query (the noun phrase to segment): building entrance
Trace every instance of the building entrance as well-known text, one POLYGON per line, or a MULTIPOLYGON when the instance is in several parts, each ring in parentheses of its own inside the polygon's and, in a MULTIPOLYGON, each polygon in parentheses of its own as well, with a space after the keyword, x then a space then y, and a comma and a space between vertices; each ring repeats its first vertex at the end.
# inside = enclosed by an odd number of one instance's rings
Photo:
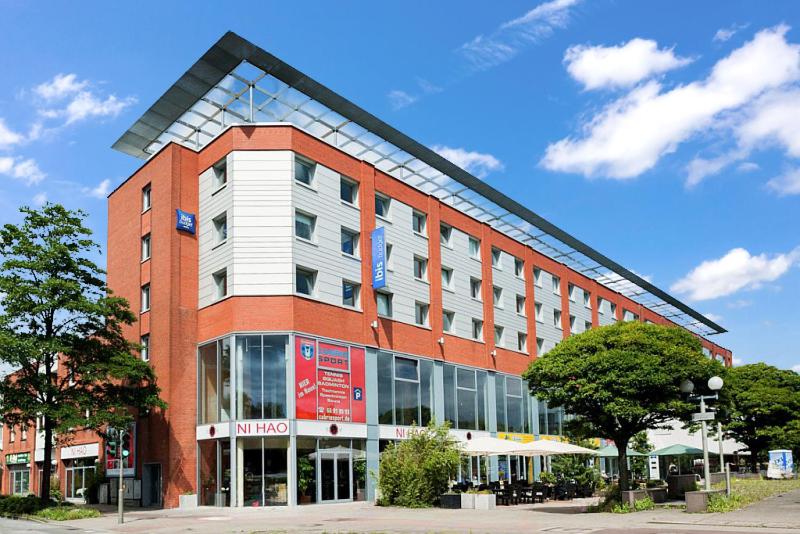
POLYGON ((318 490, 321 502, 332 502, 352 500, 351 490, 352 452, 349 448, 337 448, 329 450, 320 450, 319 455, 319 462, 318 471, 320 475, 318 482, 318 490))

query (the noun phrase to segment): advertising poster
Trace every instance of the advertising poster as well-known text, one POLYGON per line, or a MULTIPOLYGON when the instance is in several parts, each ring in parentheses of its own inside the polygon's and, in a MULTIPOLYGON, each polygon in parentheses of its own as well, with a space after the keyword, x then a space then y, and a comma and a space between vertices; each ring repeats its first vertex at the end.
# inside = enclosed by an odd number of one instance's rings
POLYGON ((295 340, 295 371, 296 417, 300 419, 337 422, 366 422, 365 379, 364 375, 365 357, 364 349, 335 344, 298 336, 295 340))

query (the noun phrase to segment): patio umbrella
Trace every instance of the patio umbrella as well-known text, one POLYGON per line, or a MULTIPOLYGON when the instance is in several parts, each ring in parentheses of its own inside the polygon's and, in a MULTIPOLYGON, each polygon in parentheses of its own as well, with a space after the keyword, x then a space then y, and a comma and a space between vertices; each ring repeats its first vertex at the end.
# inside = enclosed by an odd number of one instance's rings
POLYGON ((522 456, 544 456, 568 454, 589 454, 593 455, 598 454, 596 450, 590 449, 567 443, 553 440, 537 440, 526 443, 516 443, 517 448, 515 452, 511 453, 522 456))
POLYGON ((650 453, 650 455, 665 456, 697 455, 702 455, 703 453, 702 449, 697 448, 680 444, 674 444, 669 446, 659 449, 650 453))
MULTIPOLYGON (((618 458, 618 450, 616 446, 612 445, 608 445, 596 451, 598 457, 603 458, 618 458)), ((627 457, 635 457, 648 456, 647 454, 641 453, 630 448, 626 450, 627 457)))
POLYGON ((517 454, 516 452, 522 444, 512 441, 486 436, 481 437, 477 437, 465 442, 461 450, 463 453, 472 456, 485 456, 517 454))

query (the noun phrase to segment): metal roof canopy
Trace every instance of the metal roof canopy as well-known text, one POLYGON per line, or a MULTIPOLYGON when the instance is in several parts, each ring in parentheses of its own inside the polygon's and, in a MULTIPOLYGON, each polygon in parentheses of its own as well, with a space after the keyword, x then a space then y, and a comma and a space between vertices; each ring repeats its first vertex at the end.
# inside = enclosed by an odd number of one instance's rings
POLYGON ((145 160, 171 141, 199 150, 231 125, 270 122, 290 123, 426 193, 431 195, 493 228, 654 311, 673 322, 701 335, 711 335, 726 332, 721 326, 469 173, 286 63, 232 32, 227 32, 114 143, 113 148, 145 160))

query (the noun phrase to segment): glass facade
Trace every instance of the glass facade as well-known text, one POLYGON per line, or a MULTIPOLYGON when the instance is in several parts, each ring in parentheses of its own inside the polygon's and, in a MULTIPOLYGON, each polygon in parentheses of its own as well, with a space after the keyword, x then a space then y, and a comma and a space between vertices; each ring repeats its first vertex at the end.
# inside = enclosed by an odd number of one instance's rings
POLYGON ((232 386, 230 378, 231 363, 230 358, 230 338, 226 338, 201 346, 199 350, 199 393, 198 422, 202 424, 226 421, 230 420, 231 400, 231 392, 232 386))
POLYGON ((286 381, 286 368, 288 336, 282 335, 245 335, 236 337, 237 399, 237 419, 278 419, 287 417, 286 381))
POLYGON ((433 407, 433 362, 425 359, 415 359, 398 356, 380 351, 378 355, 378 375, 379 419, 381 424, 426 426, 430 421, 433 407))
POLYGON ((497 374, 495 383, 496 403, 497 430, 502 432, 523 433, 529 434, 533 432, 529 411, 531 400, 527 383, 519 378, 497 374))
POLYGON ((488 373, 485 371, 445 364, 443 369, 444 387, 445 420, 450 422, 453 428, 457 429, 478 430, 487 430, 486 415, 488 411, 487 384, 488 373))
POLYGON ((95 463, 97 458, 80 458, 82 459, 68 460, 65 461, 65 473, 66 477, 65 492, 64 496, 68 499, 83 499, 85 490, 92 474, 94 474, 96 468, 95 463))

